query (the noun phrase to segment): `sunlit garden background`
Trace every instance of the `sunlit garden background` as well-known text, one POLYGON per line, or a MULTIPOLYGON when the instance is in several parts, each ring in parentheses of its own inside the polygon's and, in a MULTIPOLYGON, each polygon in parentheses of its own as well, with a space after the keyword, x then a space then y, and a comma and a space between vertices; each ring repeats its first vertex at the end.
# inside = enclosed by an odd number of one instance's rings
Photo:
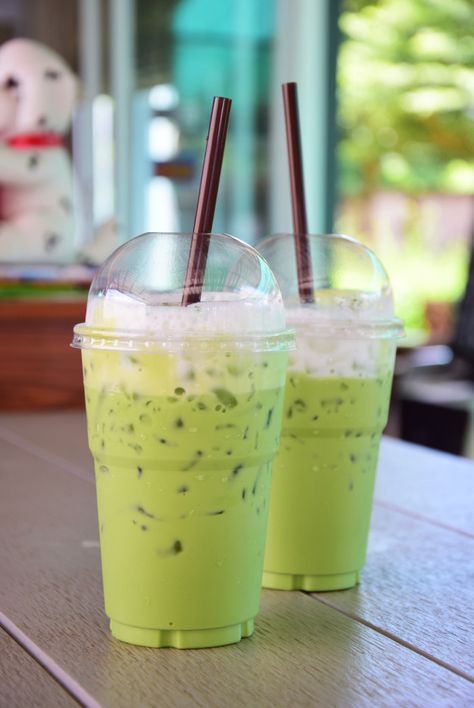
MULTIPOLYGON (((474 103, 474 8, 471 0, 344 0, 339 24, 342 37, 338 60, 339 192, 337 230, 355 235, 373 247, 381 257, 393 282, 398 313, 412 332, 427 329, 431 312, 449 313, 464 290, 471 239, 474 233, 474 103)), ((448 329, 450 314, 440 314, 448 329)))

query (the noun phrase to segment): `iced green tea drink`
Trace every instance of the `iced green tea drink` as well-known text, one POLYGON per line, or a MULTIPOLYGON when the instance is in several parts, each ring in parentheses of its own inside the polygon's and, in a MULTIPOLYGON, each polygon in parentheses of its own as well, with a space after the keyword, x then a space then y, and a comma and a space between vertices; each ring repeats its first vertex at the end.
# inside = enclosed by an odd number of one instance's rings
MULTIPOLYGON (((159 267, 136 276, 132 262, 147 262, 146 254, 169 251, 176 265, 176 250, 189 247, 187 236, 148 234, 130 242, 110 258, 94 280, 89 297, 87 323, 76 327, 76 343, 82 350, 89 444, 95 463, 105 606, 113 635, 125 641, 150 646, 200 647, 228 644, 251 634, 259 603, 268 508, 272 459, 278 449, 288 348, 291 338, 285 330, 283 305, 271 271, 253 249, 227 236, 212 236, 206 272, 207 279, 201 303, 180 308, 171 283, 160 284, 159 267)), ((180 269, 172 278, 182 284, 180 269)))
POLYGON ((265 587, 313 591, 334 590, 351 587, 357 583, 365 560, 380 439, 387 420, 394 361, 396 338, 401 334, 401 325, 393 316, 392 296, 385 271, 373 253, 352 239, 335 236, 309 236, 315 284, 314 304, 298 304, 293 240, 291 236, 271 237, 260 245, 261 253, 266 257, 278 278, 287 303, 287 324, 296 331, 297 350, 290 354, 283 414, 281 446, 274 463, 269 522, 263 581, 265 587))

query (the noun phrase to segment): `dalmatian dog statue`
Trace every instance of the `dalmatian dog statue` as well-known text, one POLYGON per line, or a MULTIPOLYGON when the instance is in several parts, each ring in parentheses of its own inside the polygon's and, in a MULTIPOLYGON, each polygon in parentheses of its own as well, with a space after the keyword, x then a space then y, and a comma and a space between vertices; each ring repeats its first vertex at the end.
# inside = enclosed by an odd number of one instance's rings
POLYGON ((25 39, 14 39, 0 46, 0 262, 65 264, 74 261, 73 177, 69 155, 64 144, 64 136, 69 128, 77 94, 77 80, 67 64, 53 51, 37 42, 25 39))

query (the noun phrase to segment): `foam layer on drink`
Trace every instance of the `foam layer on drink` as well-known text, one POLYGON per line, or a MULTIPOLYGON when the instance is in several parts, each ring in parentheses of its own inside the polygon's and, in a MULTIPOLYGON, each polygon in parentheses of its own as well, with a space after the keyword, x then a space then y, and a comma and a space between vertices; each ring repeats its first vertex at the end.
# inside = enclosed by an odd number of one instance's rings
POLYGON ((106 297, 97 296, 89 298, 87 310, 86 326, 113 329, 118 332, 148 335, 151 339, 164 340, 173 340, 188 337, 202 337, 219 335, 252 336, 278 334, 285 330, 285 315, 281 301, 272 301, 252 300, 250 294, 248 299, 242 301, 242 292, 232 300, 232 293, 226 293, 226 299, 222 300, 222 293, 206 293, 206 300, 186 307, 180 307, 180 296, 174 294, 166 297, 166 302, 154 302, 150 296, 138 299, 118 291, 108 290, 106 297))
POLYGON ((179 395, 194 396, 207 392, 232 401, 236 394, 254 395, 256 388, 254 368, 259 370, 260 386, 273 388, 282 375, 281 367, 269 366, 269 356, 274 352, 285 352, 281 360, 282 366, 286 366, 286 352, 293 341, 292 335, 286 330, 284 309, 280 301, 267 304, 239 300, 227 301, 212 299, 183 308, 170 298, 167 304, 154 304, 144 299, 139 300, 110 290, 105 297, 89 298, 86 323, 75 328, 75 344, 90 350, 106 350, 103 357, 87 369, 88 384, 107 392, 123 389, 136 398, 146 395, 174 395, 174 390, 180 391, 179 395))
POLYGON ((296 331, 297 350, 289 355, 289 369, 319 378, 343 377, 356 378, 377 377, 387 366, 386 343, 401 333, 401 323, 393 317, 393 299, 389 289, 382 296, 358 291, 324 290, 315 293, 315 303, 311 305, 287 307, 287 325, 296 331))

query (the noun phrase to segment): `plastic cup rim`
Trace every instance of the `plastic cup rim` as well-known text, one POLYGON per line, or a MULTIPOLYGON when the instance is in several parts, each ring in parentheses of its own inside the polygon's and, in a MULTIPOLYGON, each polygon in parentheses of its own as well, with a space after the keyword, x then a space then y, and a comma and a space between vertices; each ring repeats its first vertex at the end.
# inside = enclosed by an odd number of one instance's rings
POLYGON ((177 352, 186 350, 239 351, 260 352, 269 351, 291 351, 295 349, 295 329, 286 329, 278 332, 258 333, 250 333, 246 335, 238 335, 218 332, 214 335, 205 335, 189 332, 160 338, 151 332, 144 332, 122 331, 109 328, 92 327, 83 322, 75 326, 71 348, 107 350, 128 352, 133 351, 153 353, 159 351, 177 352))

